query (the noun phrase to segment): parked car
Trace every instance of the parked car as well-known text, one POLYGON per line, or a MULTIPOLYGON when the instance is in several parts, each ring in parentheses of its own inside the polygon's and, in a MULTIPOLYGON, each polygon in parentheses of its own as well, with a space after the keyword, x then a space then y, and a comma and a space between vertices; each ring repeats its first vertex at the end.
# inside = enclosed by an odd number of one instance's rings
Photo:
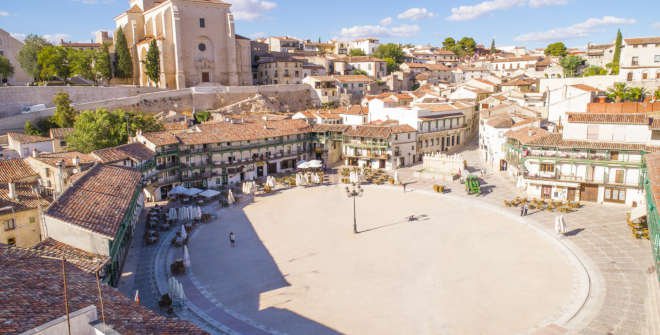
POLYGON ((37 112, 47 109, 45 104, 38 104, 36 105, 22 107, 21 113, 25 114, 37 112))

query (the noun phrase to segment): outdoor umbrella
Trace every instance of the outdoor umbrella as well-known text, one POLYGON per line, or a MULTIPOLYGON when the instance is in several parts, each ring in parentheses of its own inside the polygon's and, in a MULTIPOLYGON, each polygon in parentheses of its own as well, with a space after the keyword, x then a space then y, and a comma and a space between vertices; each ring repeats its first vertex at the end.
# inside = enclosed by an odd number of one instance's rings
POLYGON ((187 237, 187 233, 185 228, 182 224, 181 229, 181 237, 184 241, 187 237))
POLYGON ((562 234, 566 234, 567 232, 567 228, 564 217, 562 214, 559 218, 560 226, 560 231, 562 234))
POLYGON ((169 221, 170 220, 175 221, 177 218, 177 213, 175 208, 170 208, 168 214, 169 221))
POLYGON ((196 209, 196 219, 201 220, 202 216, 202 211, 201 207, 197 206, 196 209))
POLYGON ((186 268, 190 268, 191 264, 190 255, 187 246, 184 245, 184 257, 183 259, 184 265, 186 268))
POLYGON ((398 171, 395 171, 394 174, 394 184, 398 185, 399 184, 400 184, 398 171))
POLYGON ((227 199, 228 204, 230 204, 230 205, 234 203, 235 202, 235 198, 231 189, 229 189, 227 199))
POLYGON ((185 211, 184 207, 180 207, 179 209, 178 207, 178 220, 181 221, 185 220, 185 211))
POLYGON ((322 162, 319 160, 312 160, 307 163, 307 167, 310 168, 314 169, 318 169, 322 168, 322 162))

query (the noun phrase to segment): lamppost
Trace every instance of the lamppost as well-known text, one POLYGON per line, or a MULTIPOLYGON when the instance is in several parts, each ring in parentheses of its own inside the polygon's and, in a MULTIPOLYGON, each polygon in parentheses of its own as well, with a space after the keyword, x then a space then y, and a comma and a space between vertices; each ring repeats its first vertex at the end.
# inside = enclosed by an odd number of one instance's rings
POLYGON ((351 185, 346 187, 347 196, 350 198, 353 198, 353 208, 354 224, 353 226, 354 230, 354 234, 358 234, 356 218, 356 199, 357 197, 361 197, 363 194, 364 190, 360 185, 359 183, 352 183, 351 185))

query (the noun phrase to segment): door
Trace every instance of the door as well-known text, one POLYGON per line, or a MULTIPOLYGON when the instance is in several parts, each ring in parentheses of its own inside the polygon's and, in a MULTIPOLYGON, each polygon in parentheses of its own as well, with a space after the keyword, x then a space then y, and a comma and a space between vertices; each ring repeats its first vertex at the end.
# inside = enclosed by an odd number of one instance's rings
POLYGON ((542 199, 551 199, 552 194, 552 186, 543 185, 542 188, 541 195, 542 199))
POLYGON ((210 82, 210 76, 209 72, 202 72, 202 82, 206 83, 209 82, 210 82))
POLYGON ((258 166, 257 169, 257 177, 263 177, 264 175, 264 167, 262 166, 258 166))
POLYGON ((567 200, 570 201, 575 201, 576 197, 576 189, 574 188, 568 188, 567 196, 567 200))
POLYGON ((581 187, 580 196, 580 200, 583 201, 596 202, 598 199, 598 186, 596 185, 583 184, 581 187))

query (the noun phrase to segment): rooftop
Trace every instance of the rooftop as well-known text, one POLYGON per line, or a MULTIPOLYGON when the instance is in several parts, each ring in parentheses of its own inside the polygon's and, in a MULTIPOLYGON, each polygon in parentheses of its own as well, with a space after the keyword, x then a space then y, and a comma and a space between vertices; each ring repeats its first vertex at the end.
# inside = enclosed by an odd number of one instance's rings
POLYGON ((97 165, 82 174, 49 208, 44 214, 81 227, 87 230, 109 237, 114 238, 122 222, 141 179, 141 174, 133 169, 108 165, 97 165))
POLYGON ((8 184, 0 184, 0 208, 7 208, 9 207, 15 212, 23 211, 31 209, 35 209, 40 207, 45 209, 50 203, 52 199, 51 198, 40 195, 35 188, 37 183, 16 183, 15 187, 17 198, 12 200, 9 196, 9 191, 8 184))
POLYGON ((91 253, 80 249, 75 248, 67 244, 58 241, 51 238, 47 238, 31 248, 38 251, 40 255, 57 258, 65 258, 67 262, 72 264, 79 269, 85 272, 94 274, 98 271, 102 269, 105 264, 110 260, 110 257, 91 253))
POLYGON ((637 125, 649 125, 649 117, 645 114, 624 114, 618 113, 614 114, 594 113, 567 113, 569 123, 582 123, 605 124, 637 125))
POLYGON ((103 163, 112 163, 129 159, 140 162, 152 159, 155 155, 155 153, 141 143, 136 142, 134 143, 126 144, 111 148, 97 150, 92 152, 92 155, 98 158, 103 163))
POLYGON ((8 137, 15 141, 19 142, 23 144, 35 143, 42 142, 51 141, 52 139, 46 137, 31 135, 29 135, 21 133, 10 132, 9 134, 8 132, 8 137))
POLYGON ((38 175, 23 159, 17 158, 18 159, 0 160, 0 183, 6 183, 24 180, 38 175))

